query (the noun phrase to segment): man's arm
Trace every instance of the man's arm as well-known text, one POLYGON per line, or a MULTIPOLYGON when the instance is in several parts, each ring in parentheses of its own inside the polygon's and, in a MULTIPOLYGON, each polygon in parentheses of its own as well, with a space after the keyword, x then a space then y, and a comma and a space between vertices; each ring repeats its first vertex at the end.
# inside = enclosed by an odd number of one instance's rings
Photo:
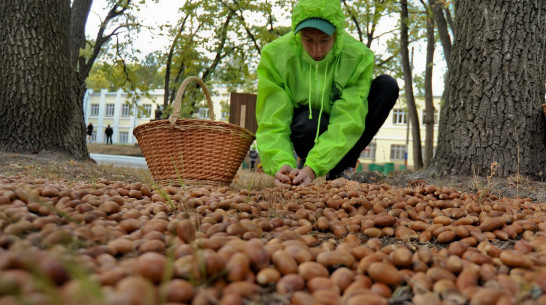
POLYGON ((276 61, 274 55, 269 53, 267 48, 264 48, 257 72, 259 80, 256 113, 258 128, 256 135, 259 152, 264 171, 271 175, 275 175, 280 169, 284 165, 296 166, 293 150, 293 146, 290 140, 290 126, 293 114, 293 105, 284 88, 284 84, 281 76, 275 67, 276 61))

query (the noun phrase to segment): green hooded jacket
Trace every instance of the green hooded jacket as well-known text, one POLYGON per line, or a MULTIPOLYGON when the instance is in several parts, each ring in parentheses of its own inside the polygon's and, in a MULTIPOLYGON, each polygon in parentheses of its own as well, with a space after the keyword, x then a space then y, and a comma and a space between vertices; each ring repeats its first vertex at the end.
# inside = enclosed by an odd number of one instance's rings
POLYGON ((256 134, 258 148, 263 168, 266 173, 273 175, 285 164, 296 167, 293 145, 290 139, 290 129, 294 108, 305 107, 330 114, 328 129, 315 139, 315 144, 307 156, 305 165, 313 169, 317 177, 324 175, 334 167, 354 145, 363 133, 368 106, 367 98, 372 78, 374 56, 371 50, 344 31, 345 18, 339 0, 300 0, 292 11, 292 31, 268 44, 263 48, 257 71, 259 83, 256 110, 258 128, 256 134), (334 46, 322 61, 316 61, 309 56, 302 46, 299 33, 294 35, 294 30, 299 23, 311 17, 326 19, 336 27, 334 46))

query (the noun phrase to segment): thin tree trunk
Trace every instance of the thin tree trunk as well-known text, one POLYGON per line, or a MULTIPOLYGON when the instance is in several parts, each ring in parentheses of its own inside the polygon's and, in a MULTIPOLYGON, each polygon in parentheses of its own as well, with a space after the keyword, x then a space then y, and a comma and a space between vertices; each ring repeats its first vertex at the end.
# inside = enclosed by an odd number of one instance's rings
POLYGON ((401 0, 401 33, 400 46, 402 59, 402 63, 404 75, 405 92, 408 111, 412 132, 412 141, 414 170, 420 170, 423 166, 422 154, 421 147, 420 126, 415 103, 412 82, 412 71, 409 58, 408 41, 408 26, 407 28, 408 13, 407 0, 401 0))
POLYGON ((164 89, 165 91, 164 96, 164 100, 163 104, 164 110, 169 105, 170 89, 170 76, 171 72, 172 60, 176 46, 181 35, 184 30, 186 21, 190 15, 186 15, 183 20, 171 45, 168 52, 166 62, 166 68, 164 84, 164 89))
POLYGON ((438 32, 444 53, 446 62, 448 69, 448 71, 451 66, 450 62, 451 54, 451 47, 452 45, 447 23, 443 13, 444 11, 443 7, 444 5, 443 1, 435 0, 429 0, 429 4, 432 10, 434 19, 438 30, 438 32))
POLYGON ((444 11, 450 12, 446 9, 444 10, 444 2, 439 0, 429 0, 429 4, 432 10, 435 22, 438 32, 442 46, 445 59, 447 67, 447 71, 444 76, 444 91, 442 95, 442 101, 446 99, 449 92, 448 80, 450 71, 451 63, 451 52, 452 46, 451 37, 449 31, 448 24, 444 15, 444 11))
POLYGON ((449 93, 441 114, 439 141, 432 169, 442 174, 490 175, 490 166, 495 162, 500 165, 496 173, 501 176, 522 175, 539 180, 546 172, 546 120, 541 111, 541 104, 545 102, 546 64, 546 2, 529 0, 516 2, 496 0, 486 2, 465 0, 456 1, 456 30, 457 34, 453 48, 449 82, 449 93))
POLYGON ((77 159, 85 159, 89 157, 85 140, 85 128, 81 104, 76 97, 72 80, 73 72, 70 62, 70 1, 48 0, 5 0, 0 2, 0 67, 0 118, 0 150, 24 153, 56 152, 67 153, 77 159))
MULTIPOLYGON (((87 89, 85 81, 89 72, 90 71, 84 72, 85 68, 85 64, 80 67, 80 64, 85 63, 85 58, 80 57, 80 50, 86 48, 86 44, 85 29, 88 16, 92 6, 93 0, 74 0, 71 8, 70 31, 70 62, 73 69, 73 88, 78 100, 81 102, 81 107, 83 112, 83 100, 87 89)), ((85 121, 83 125, 87 125, 85 121)))
POLYGON ((231 10, 224 22, 222 29, 218 36, 219 36, 219 43, 216 49, 216 53, 215 57, 210 66, 206 68, 201 77, 205 82, 216 69, 221 60, 225 55, 223 54, 227 38, 229 25, 231 20, 235 14, 231 10))
POLYGON ((128 25, 120 26, 113 30, 111 33, 105 34, 108 25, 118 17, 124 14, 131 4, 131 0, 126 0, 123 3, 119 2, 112 4, 107 15, 100 25, 90 56, 80 56, 80 49, 86 49, 86 39, 85 28, 88 16, 90 12, 93 0, 74 0, 71 9, 70 36, 70 58, 73 69, 77 74, 74 78, 76 94, 82 105, 86 90, 87 92, 86 81, 90 72, 103 47, 120 29, 128 27, 128 25))
POLYGON ((94 0, 74 0, 72 4, 71 11, 70 34, 70 51, 71 63, 73 67, 77 68, 80 49, 85 49, 86 38, 85 35, 85 28, 87 20, 93 1, 94 0))
POLYGON ((425 83, 425 115, 423 123, 426 126, 425 139, 424 168, 427 169, 432 162, 434 150, 434 113, 435 111, 433 101, 433 90, 432 86, 433 78, 433 63, 435 48, 435 23, 429 8, 427 8, 424 2, 422 2, 427 10, 427 37, 425 83))

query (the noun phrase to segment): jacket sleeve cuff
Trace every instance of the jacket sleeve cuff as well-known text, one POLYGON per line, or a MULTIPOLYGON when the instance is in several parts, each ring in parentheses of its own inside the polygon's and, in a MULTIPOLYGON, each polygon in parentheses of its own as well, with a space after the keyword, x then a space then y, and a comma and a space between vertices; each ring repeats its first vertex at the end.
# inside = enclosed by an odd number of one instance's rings
POLYGON ((307 159, 309 160, 306 160, 305 166, 308 166, 314 171, 316 179, 317 178, 326 175, 326 174, 328 171, 329 170, 322 169, 315 163, 311 160, 307 159))

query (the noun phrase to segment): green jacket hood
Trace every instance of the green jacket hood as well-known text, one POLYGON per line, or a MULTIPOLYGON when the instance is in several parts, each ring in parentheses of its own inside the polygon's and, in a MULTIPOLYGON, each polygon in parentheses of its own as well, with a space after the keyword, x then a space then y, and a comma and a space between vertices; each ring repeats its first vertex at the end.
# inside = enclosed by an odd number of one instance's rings
MULTIPOLYGON (((294 32, 298 24, 309 18, 318 18, 326 20, 333 24, 337 28, 335 33, 336 37, 333 49, 334 56, 341 52, 345 24, 345 17, 341 5, 340 0, 300 0, 295 6, 292 12, 292 31, 294 32)), ((297 44, 301 46, 299 35, 298 33, 294 38, 297 40, 297 44)))

